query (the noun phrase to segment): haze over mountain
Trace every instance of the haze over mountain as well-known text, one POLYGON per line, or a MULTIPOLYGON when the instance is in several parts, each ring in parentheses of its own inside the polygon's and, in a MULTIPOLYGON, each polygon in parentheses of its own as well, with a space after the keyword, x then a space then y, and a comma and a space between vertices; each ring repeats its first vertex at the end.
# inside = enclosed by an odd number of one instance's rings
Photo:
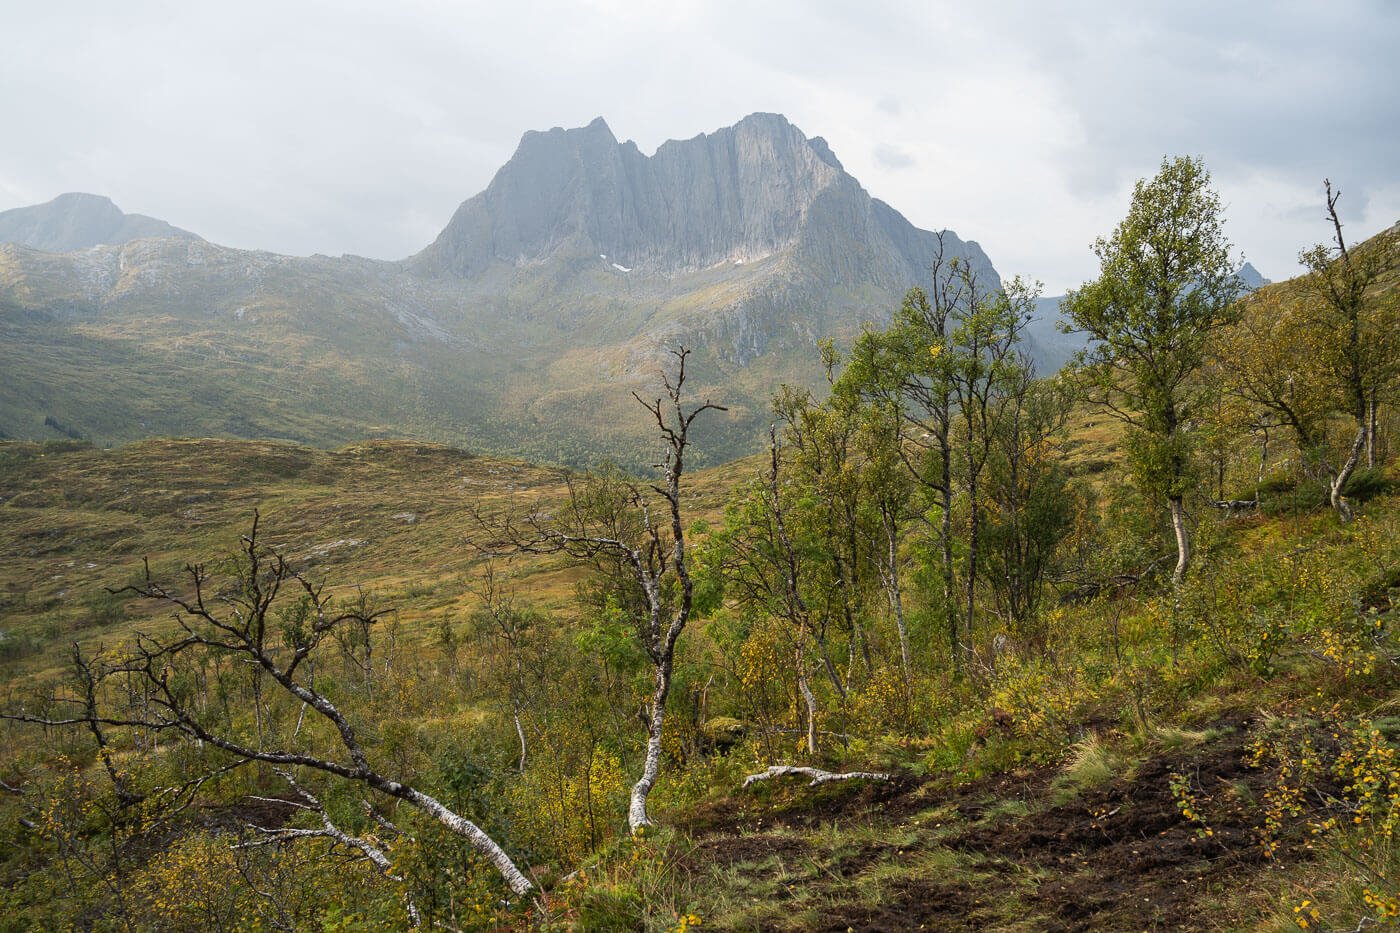
MULTIPOLYGON (((713 133, 663 144, 651 157, 615 137, 601 118, 582 128, 528 133, 485 191, 463 203, 434 243, 402 263, 322 256, 299 258, 219 247, 165 225, 165 236, 88 248, 95 234, 47 206, 15 212, 31 219, 23 243, 0 246, 0 323, 5 329, 3 368, 16 376, 0 388, 0 431, 19 437, 52 436, 52 423, 102 442, 165 434, 267 435, 330 445, 377 433, 420 437, 571 462, 609 455, 628 462, 647 461, 652 440, 629 392, 652 384, 670 346, 694 347, 696 390, 732 408, 707 445, 716 458, 751 448, 767 421, 768 396, 781 382, 818 383, 817 339, 850 340, 866 322, 884 323, 909 286, 924 281, 937 239, 867 193, 820 138, 809 138, 779 114, 755 114, 713 133)), ((978 245, 947 233, 944 246, 997 285, 997 273, 978 245)))
POLYGON ((0 243, 11 243, 52 252, 67 252, 102 245, 119 245, 142 238, 165 237, 198 240, 198 236, 157 219, 142 215, 125 213, 107 197, 83 193, 66 193, 44 204, 0 212, 0 243))

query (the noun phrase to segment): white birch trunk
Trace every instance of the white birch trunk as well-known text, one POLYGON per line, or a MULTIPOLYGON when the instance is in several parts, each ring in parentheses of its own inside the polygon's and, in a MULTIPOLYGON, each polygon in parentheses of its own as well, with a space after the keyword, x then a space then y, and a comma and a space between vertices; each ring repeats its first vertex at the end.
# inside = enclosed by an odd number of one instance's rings
POLYGON ((1191 548, 1185 514, 1183 501, 1181 497, 1172 497, 1170 500, 1171 518, 1178 551, 1178 558, 1172 579, 1174 584, 1179 585, 1184 581, 1191 555, 1191 548))
POLYGON ((886 577, 886 584, 899 638, 902 666, 906 687, 911 682, 912 670, 908 632, 903 610, 901 586, 899 578, 897 544, 897 537, 891 529, 888 535, 888 567, 886 577))
POLYGON ((817 732, 816 699, 808 680, 804 664, 799 657, 797 671, 797 684, 805 705, 807 713, 806 717, 807 721, 806 738, 808 755, 815 755, 817 751, 817 732))
POLYGON ((1344 523, 1352 519, 1353 513, 1343 494, 1346 485, 1358 464, 1369 434, 1367 423, 1362 419, 1357 435, 1351 446, 1348 457, 1332 480, 1329 497, 1331 505, 1344 523))
POLYGON ((527 754, 527 743, 526 738, 518 708, 513 711, 513 719, 519 742, 520 751, 518 761, 518 771, 523 774, 525 769, 527 754))
POLYGON ((647 812, 648 797, 658 778, 660 770, 666 702, 670 687, 671 672, 669 660, 658 666, 656 672, 656 686, 651 705, 646 755, 642 774, 631 790, 628 815, 630 833, 637 834, 654 825, 647 812))
POLYGON ((435 818, 450 830, 466 839, 476 851, 487 858, 496 868, 516 896, 523 896, 535 890, 535 886, 517 867, 506 852, 486 833, 474 823, 456 813, 431 796, 415 789, 398 785, 399 795, 435 818))

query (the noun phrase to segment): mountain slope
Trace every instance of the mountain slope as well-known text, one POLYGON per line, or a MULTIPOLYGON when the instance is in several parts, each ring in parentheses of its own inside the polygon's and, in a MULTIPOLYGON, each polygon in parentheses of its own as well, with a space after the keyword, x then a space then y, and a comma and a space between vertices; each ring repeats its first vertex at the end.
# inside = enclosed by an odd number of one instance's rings
POLYGON ((50 252, 68 252, 103 245, 119 245, 142 238, 163 237, 198 240, 196 235, 154 218, 138 214, 126 214, 106 197, 81 193, 67 193, 43 204, 0 212, 0 243, 10 243, 50 252))
MULTIPOLYGON (((287 438, 325 446, 383 434, 406 435, 570 463, 609 457, 637 465, 654 460, 654 439, 630 392, 650 392, 670 346, 694 347, 695 392, 731 406, 727 419, 716 419, 701 447, 724 459, 759 444, 771 392, 784 382, 820 385, 817 339, 850 340, 867 322, 883 324, 909 287, 924 280, 937 239, 866 193, 820 138, 809 139, 779 115, 756 114, 716 133, 666 143, 650 156, 615 138, 602 119, 580 129, 528 133, 485 191, 462 204, 435 243, 401 263, 326 257, 297 258, 229 249, 194 239, 143 240, 59 255, 17 245, 0 245, 0 363, 20 376, 0 389, 0 432, 19 438, 54 437, 53 422, 97 441, 121 441, 154 434, 203 434, 287 438)), ((944 245, 996 284, 996 272, 978 246, 949 233, 944 245)))

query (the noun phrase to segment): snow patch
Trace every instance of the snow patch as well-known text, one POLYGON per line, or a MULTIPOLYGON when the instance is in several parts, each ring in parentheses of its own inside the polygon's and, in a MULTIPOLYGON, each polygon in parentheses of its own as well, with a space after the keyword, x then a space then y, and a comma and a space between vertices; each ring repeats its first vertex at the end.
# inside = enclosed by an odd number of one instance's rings
POLYGON ((633 270, 631 268, 625 267, 615 262, 611 264, 613 268, 623 273, 629 273, 633 270))

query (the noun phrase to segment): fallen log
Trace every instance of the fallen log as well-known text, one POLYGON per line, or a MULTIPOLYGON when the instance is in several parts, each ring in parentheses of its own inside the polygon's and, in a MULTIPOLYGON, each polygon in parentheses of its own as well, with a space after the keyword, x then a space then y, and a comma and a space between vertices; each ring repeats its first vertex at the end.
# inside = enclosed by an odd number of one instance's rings
POLYGON ((880 781, 891 781, 894 775, 888 773, 866 772, 853 772, 839 773, 806 766, 774 765, 761 772, 747 776, 742 784, 745 789, 758 782, 790 775, 797 775, 812 778, 808 786, 815 786, 835 781, 857 779, 880 781))
POLYGON ((1227 511, 1232 514, 1236 512, 1257 509, 1259 505, 1257 498, 1249 500, 1220 500, 1212 501, 1211 505, 1215 508, 1227 511))

